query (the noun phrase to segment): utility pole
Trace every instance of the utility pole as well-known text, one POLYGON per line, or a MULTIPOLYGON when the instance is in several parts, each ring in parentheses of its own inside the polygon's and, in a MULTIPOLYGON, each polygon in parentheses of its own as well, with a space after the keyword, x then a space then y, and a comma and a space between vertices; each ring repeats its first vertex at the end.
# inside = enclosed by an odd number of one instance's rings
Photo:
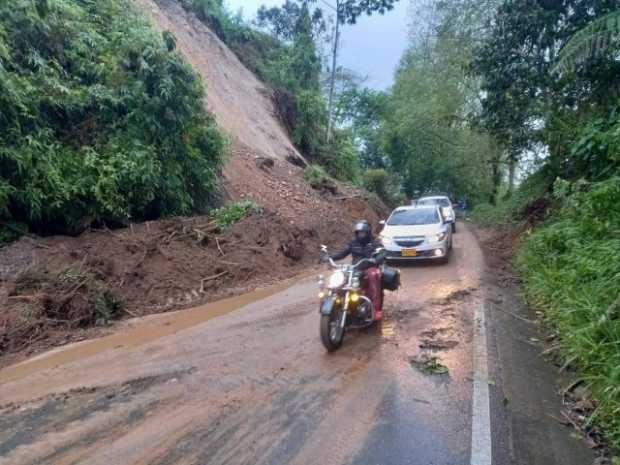
POLYGON ((335 85, 337 62, 340 34, 340 19, 339 15, 340 9, 340 0, 336 0, 336 5, 335 9, 336 13, 336 21, 334 43, 333 49, 332 64, 330 82, 330 86, 328 106, 328 117, 327 140, 328 144, 331 140, 333 125, 333 104, 335 85))

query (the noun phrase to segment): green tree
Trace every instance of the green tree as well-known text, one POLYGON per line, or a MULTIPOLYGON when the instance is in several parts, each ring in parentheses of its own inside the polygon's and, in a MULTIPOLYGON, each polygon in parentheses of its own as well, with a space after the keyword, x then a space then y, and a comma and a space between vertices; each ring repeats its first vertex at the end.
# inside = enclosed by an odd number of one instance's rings
POLYGON ((483 100, 478 122, 481 126, 492 133, 506 148, 509 163, 514 166, 525 151, 543 149, 550 154, 546 162, 551 183, 556 175, 575 176, 574 160, 567 156, 579 133, 578 128, 595 113, 610 111, 616 104, 620 82, 617 78, 620 68, 620 64, 608 55, 600 55, 584 62, 573 72, 559 76, 551 72, 558 59, 558 53, 577 32, 593 21, 618 8, 617 0, 607 0, 551 2, 503 0, 485 35, 485 40, 478 47, 472 71, 482 79, 483 100))
POLYGON ((427 48, 427 44, 415 44, 403 55, 381 130, 382 149, 389 157, 392 169, 401 175, 405 192, 411 197, 422 194, 444 192, 455 197, 467 197, 472 201, 486 201, 490 194, 491 175, 488 161, 497 156, 499 148, 492 138, 472 127, 469 121, 469 114, 478 94, 477 86, 469 79, 465 67, 469 60, 464 50, 456 46, 452 36, 443 34, 427 48))
MULTIPOLYGON (((306 14, 304 8, 309 12, 309 1, 298 2, 293 0, 285 0, 284 4, 280 7, 271 7, 261 6, 257 12, 257 17, 256 21, 258 26, 268 30, 277 38, 285 41, 289 41, 293 40, 298 30, 298 23, 302 15, 306 14)), ((318 37, 325 32, 327 27, 322 9, 315 8, 309 13, 312 26, 313 36, 318 37)))

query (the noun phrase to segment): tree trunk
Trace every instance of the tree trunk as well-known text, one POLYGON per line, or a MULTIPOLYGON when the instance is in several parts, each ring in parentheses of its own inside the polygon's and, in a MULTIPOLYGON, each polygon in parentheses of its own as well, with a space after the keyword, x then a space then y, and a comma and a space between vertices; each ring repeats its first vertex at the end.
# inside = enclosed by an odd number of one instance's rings
POLYGON ((330 86, 328 106, 328 116, 327 139, 328 144, 331 140, 333 126, 332 128, 333 112, 333 104, 335 85, 335 81, 337 65, 337 58, 339 43, 339 35, 340 33, 339 28, 340 22, 339 18, 340 4, 340 0, 336 0, 336 25, 332 61, 332 65, 330 81, 330 86))
POLYGON ((508 189, 506 195, 508 199, 512 194, 514 189, 516 176, 517 162, 517 157, 515 153, 510 153, 508 160, 508 189))
POLYGON ((491 159, 490 164, 491 164, 492 184, 491 192, 489 200, 491 205, 496 205, 499 192, 499 188, 501 183, 501 169, 500 165, 501 159, 501 155, 497 155, 497 156, 491 159))

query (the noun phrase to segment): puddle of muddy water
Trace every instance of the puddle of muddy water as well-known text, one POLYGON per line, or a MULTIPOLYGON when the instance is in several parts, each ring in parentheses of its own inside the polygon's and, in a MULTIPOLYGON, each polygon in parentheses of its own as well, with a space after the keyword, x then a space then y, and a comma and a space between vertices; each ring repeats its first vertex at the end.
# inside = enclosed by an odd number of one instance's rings
POLYGON ((192 327, 217 317, 225 315, 246 306, 279 293, 308 278, 307 274, 281 282, 276 285, 257 290, 253 292, 225 299, 190 309, 178 311, 164 316, 158 315, 138 321, 136 325, 130 329, 117 334, 81 343, 40 356, 0 370, 0 384, 16 380, 46 369, 53 368, 90 357, 94 356, 105 351, 121 347, 126 348, 137 347, 192 327))

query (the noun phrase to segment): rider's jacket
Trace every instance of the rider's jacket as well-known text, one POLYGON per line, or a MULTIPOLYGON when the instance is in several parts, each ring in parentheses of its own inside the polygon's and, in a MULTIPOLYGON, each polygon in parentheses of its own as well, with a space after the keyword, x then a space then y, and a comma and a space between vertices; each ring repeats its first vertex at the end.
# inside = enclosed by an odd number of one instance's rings
POLYGON ((340 251, 330 256, 334 260, 340 260, 346 258, 350 253, 352 256, 353 265, 361 260, 372 257, 376 249, 382 247, 380 241, 374 240, 372 237, 363 242, 356 238, 352 240, 340 251))

